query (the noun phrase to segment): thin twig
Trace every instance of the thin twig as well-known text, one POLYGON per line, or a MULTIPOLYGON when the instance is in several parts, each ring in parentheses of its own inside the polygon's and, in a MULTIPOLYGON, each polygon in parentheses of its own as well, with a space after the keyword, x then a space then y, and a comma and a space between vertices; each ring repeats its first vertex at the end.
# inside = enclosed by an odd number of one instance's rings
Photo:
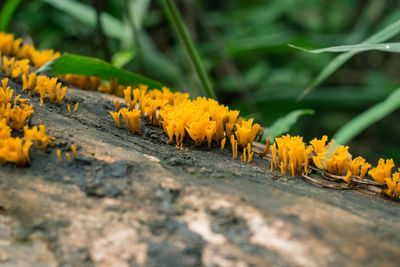
POLYGON ((312 178, 307 175, 303 173, 302 172, 302 177, 314 183, 322 186, 328 188, 333 189, 337 189, 341 190, 346 189, 352 189, 353 187, 347 184, 345 185, 337 185, 329 184, 314 178, 312 178))

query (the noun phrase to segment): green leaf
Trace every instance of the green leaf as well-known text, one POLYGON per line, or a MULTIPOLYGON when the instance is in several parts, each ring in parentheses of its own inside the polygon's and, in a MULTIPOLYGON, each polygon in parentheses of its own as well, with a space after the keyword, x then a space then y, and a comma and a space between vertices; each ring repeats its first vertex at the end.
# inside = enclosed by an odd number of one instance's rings
POLYGON ((395 110, 400 107, 400 87, 393 92, 383 101, 377 104, 371 108, 364 112, 359 115, 346 124, 335 134, 334 139, 336 140, 335 144, 345 144, 352 140, 356 136, 368 127, 377 121, 383 118, 395 110))
POLYGON ((129 1, 129 11, 133 20, 134 25, 138 30, 142 28, 143 21, 147 14, 151 0, 136 0, 132 1, 129 1))
POLYGON ((292 125, 294 125, 297 121, 300 116, 307 115, 313 115, 315 111, 308 109, 304 109, 302 110, 296 110, 289 113, 285 116, 276 120, 272 125, 272 126, 268 128, 266 127, 264 130, 263 139, 262 137, 263 142, 265 140, 270 136, 272 141, 275 137, 287 132, 288 132, 292 125))
POLYGON ((2 31, 6 31, 7 29, 7 27, 16 9, 21 1, 22 0, 9 0, 4 3, 4 4, 0 14, 0 30, 2 31))
MULTIPOLYGON (((88 5, 75 1, 71 0, 41 0, 64 12, 75 18, 85 24, 92 27, 96 27, 97 20, 96 19, 96 10, 92 7, 88 5)), ((120 39, 129 45, 132 41, 132 33, 121 21, 107 13, 102 12, 100 17, 104 33, 107 37, 120 39)))
POLYGON ((112 63, 115 67, 120 68, 124 66, 130 62, 134 57, 135 55, 133 50, 131 49, 127 50, 121 50, 114 54, 112 59, 112 63))
POLYGON ((68 74, 75 74, 92 76, 96 76, 106 80, 113 78, 118 78, 118 83, 123 85, 140 84, 148 85, 150 89, 160 89, 164 86, 162 83, 116 67, 102 60, 95 58, 71 54, 66 54, 49 62, 40 68, 37 72, 47 72, 55 75, 68 74))
MULTIPOLYGON (((332 60, 318 75, 310 84, 300 95, 297 100, 300 100, 307 94, 316 86, 322 82, 334 72, 348 60, 355 55, 359 53, 358 51, 352 51, 339 55, 332 60)), ((383 42, 391 38, 396 35, 400 32, 400 20, 399 20, 389 25, 380 31, 376 33, 364 41, 363 43, 370 44, 375 44, 383 42)))
POLYGON ((396 52, 396 53, 400 52, 400 43, 391 43, 369 44, 361 43, 359 44, 353 45, 349 45, 335 46, 326 48, 318 49, 311 50, 296 46, 289 44, 289 46, 309 53, 316 53, 333 52, 337 53, 338 52, 347 52, 351 51, 360 52, 374 50, 376 50, 388 52, 396 52))

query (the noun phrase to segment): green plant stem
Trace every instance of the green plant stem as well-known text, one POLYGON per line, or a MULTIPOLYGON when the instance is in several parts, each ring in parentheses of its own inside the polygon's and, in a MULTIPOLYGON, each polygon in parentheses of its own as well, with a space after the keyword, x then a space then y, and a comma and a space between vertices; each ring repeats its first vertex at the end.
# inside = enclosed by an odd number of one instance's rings
POLYGON ((192 40, 176 6, 173 0, 160 0, 163 6, 167 16, 170 22, 175 29, 179 37, 182 42, 184 47, 188 54, 190 61, 194 68, 199 79, 206 94, 210 98, 217 99, 213 88, 210 80, 205 69, 199 54, 192 40))

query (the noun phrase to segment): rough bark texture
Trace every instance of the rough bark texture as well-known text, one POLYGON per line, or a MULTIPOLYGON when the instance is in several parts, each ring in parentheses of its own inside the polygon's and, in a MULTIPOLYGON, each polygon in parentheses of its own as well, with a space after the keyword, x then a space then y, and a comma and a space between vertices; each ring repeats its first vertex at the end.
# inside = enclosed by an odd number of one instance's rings
POLYGON ((256 162, 250 164, 232 160, 230 148, 226 148, 222 154, 216 146, 210 150, 205 147, 195 148, 191 142, 187 142, 188 151, 176 149, 158 127, 142 126, 143 135, 132 134, 126 128, 118 129, 108 112, 113 109, 111 97, 100 93, 69 89, 66 99, 59 105, 46 103, 41 108, 37 97, 31 97, 35 110, 32 124, 45 124, 49 135, 57 138, 56 145, 65 152, 73 142, 78 148, 78 158, 71 163, 57 161, 56 149, 48 149, 45 153, 36 149, 31 150, 32 164, 29 168, 19 168, 13 165, 0 166, 0 266, 115 266, 379 266, 398 266, 400 259, 400 204, 379 197, 369 196, 347 190, 331 190, 319 187, 301 179, 288 177, 266 170, 269 163, 254 156, 256 162), (68 116, 66 103, 74 104, 80 102, 78 111, 68 116))

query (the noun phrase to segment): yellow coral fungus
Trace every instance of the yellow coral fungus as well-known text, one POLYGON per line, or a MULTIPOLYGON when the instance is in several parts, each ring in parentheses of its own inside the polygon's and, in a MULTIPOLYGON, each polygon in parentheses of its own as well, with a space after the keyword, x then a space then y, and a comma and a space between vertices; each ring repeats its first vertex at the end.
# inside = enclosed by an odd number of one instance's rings
POLYGON ((67 104, 67 106, 68 114, 71 115, 71 109, 70 104, 67 104))
POLYGON ((46 149, 47 145, 49 145, 52 147, 55 145, 51 142, 56 138, 52 138, 46 135, 45 125, 39 125, 39 127, 36 126, 31 129, 26 125, 24 127, 24 138, 26 138, 26 139, 34 142, 36 146, 37 147, 44 150, 46 149))
POLYGON ((262 126, 261 128, 259 124, 256 124, 252 125, 254 120, 255 119, 250 119, 247 121, 243 120, 241 124, 237 123, 236 125, 237 129, 235 132, 235 134, 239 143, 242 147, 246 147, 249 142, 252 146, 252 144, 257 135, 261 135, 262 126))
POLYGON ((400 174, 399 172, 395 172, 392 177, 389 177, 385 178, 385 182, 386 182, 388 188, 384 190, 384 193, 388 196, 393 199, 399 199, 400 197, 400 174))
POLYGON ((232 150, 234 160, 236 157, 237 159, 237 149, 238 143, 236 139, 235 141, 234 135, 231 135, 231 139, 230 142, 231 140, 232 150))
POLYGON ((352 182, 351 181, 351 177, 352 173, 350 170, 348 170, 346 175, 347 176, 343 177, 343 180, 347 182, 348 183, 352 182))
POLYGON ((271 146, 271 150, 275 167, 277 168, 276 148, 275 144, 276 143, 278 148, 278 159, 280 164, 279 167, 281 170, 282 174, 290 173, 293 177, 303 172, 304 166, 308 165, 308 156, 311 152, 311 147, 306 145, 303 141, 303 137, 295 136, 293 137, 288 134, 288 135, 280 137, 275 139, 274 145, 271 146))
POLYGON ((365 161, 365 159, 360 156, 351 161, 349 164, 349 169, 352 173, 352 174, 356 176, 360 176, 360 178, 364 178, 368 170, 371 166, 370 164, 365 161))
POLYGON ((226 141, 226 137, 222 139, 221 144, 221 151, 222 153, 225 146, 226 141))
POLYGON ((270 138, 272 137, 268 137, 268 138, 266 142, 266 146, 263 152, 259 153, 260 158, 261 157, 265 157, 268 153, 270 148, 270 138))
POLYGON ((76 147, 73 143, 70 147, 73 155, 73 159, 76 159, 77 158, 77 154, 76 147))
POLYGON ((14 163, 20 166, 23 166, 30 163, 29 152, 32 143, 30 141, 26 141, 20 138, 15 138, 9 137, 11 138, 0 139, 0 164, 4 164, 8 162, 14 163))
POLYGON ((30 56, 36 68, 39 68, 49 61, 55 58, 60 57, 60 53, 58 52, 56 52, 52 49, 48 50, 42 50, 44 51, 33 50, 31 51, 30 56))
POLYGON ((252 148, 249 142, 247 145, 248 158, 247 162, 249 163, 252 161, 253 153, 255 152, 252 152, 252 148))
POLYGON ((65 154, 69 163, 73 162, 72 161, 71 157, 69 152, 66 152, 65 154))
POLYGON ((79 102, 77 102, 74 107, 74 110, 72 111, 76 112, 77 111, 79 106, 79 102))
POLYGON ((110 112, 111 115, 116 123, 119 129, 120 127, 121 129, 120 120, 120 111, 116 112, 110 112))
POLYGON ((385 160, 381 158, 378 163, 378 166, 372 169, 368 172, 371 177, 377 182, 380 184, 385 184, 385 179, 391 177, 391 171, 394 166, 395 166, 393 160, 394 159, 389 159, 385 161, 385 160))
POLYGON ((56 152, 59 164, 60 163, 62 163, 62 160, 61 153, 60 149, 57 149, 56 152))
POLYGON ((140 111, 138 110, 129 110, 126 108, 124 108, 119 111, 120 112, 129 130, 134 133, 138 132, 141 133, 140 122, 140 111))
POLYGON ((241 161, 246 162, 247 160, 247 148, 244 148, 243 151, 242 155, 240 157, 241 161))

